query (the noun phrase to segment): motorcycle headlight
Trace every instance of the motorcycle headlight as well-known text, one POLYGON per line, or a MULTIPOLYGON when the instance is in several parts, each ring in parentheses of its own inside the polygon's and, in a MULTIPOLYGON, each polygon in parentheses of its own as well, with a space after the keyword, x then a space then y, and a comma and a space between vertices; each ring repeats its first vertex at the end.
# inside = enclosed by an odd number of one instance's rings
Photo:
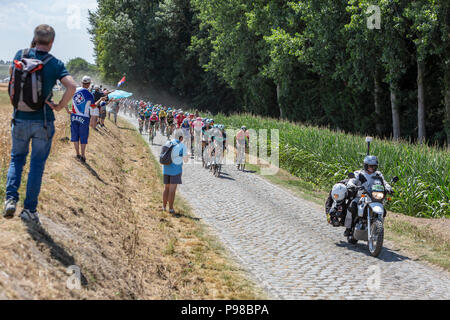
POLYGON ((384 192, 372 192, 372 198, 376 200, 381 200, 385 197, 384 192))

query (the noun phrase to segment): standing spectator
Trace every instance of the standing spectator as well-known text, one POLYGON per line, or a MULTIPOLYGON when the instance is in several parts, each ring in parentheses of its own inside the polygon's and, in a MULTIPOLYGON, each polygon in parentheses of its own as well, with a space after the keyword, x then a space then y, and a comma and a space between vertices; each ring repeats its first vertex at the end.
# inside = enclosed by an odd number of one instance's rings
MULTIPOLYGON (((77 159, 79 159, 83 164, 86 161, 85 152, 88 142, 90 118, 90 110, 97 107, 105 98, 101 98, 96 104, 94 98, 89 89, 91 81, 90 77, 84 76, 82 80, 82 87, 77 88, 75 95, 73 96, 71 118, 71 140, 74 144, 77 159), (81 145, 81 155, 80 152, 80 143, 81 145)), ((70 113, 68 109, 66 110, 70 113)))
POLYGON ((100 106, 100 123, 101 127, 105 127, 104 123, 106 118, 107 112, 107 107, 110 101, 108 96, 110 92, 105 88, 104 90, 101 89, 101 85, 100 87, 100 90, 105 98, 105 101, 102 102, 100 106))
POLYGON ((107 104, 106 99, 105 97, 105 101, 102 101, 99 107, 100 116, 99 119, 99 124, 101 127, 105 127, 104 122, 104 121, 106 118, 107 111, 106 110, 107 104))
MULTIPOLYGON (((95 90, 95 86, 93 86, 93 89, 89 92, 92 94, 94 99, 92 104, 89 106, 90 126, 92 129, 97 130, 96 126, 97 126, 98 119, 100 114, 99 115, 99 110, 98 105, 95 105, 95 101, 96 102, 102 98, 96 99, 95 94, 94 96, 95 90)), ((89 77, 85 76, 86 79, 89 79, 90 82, 91 80, 89 77)))
POLYGON ((173 207, 177 188, 178 184, 182 184, 182 171, 183 161, 186 163, 189 159, 187 155, 186 147, 183 142, 183 132, 180 130, 176 130, 175 135, 175 139, 171 141, 167 142, 167 144, 172 144, 175 146, 172 150, 172 164, 168 165, 163 165, 163 170, 164 182, 165 188, 163 194, 163 211, 166 211, 167 203, 169 204, 170 213, 174 214, 175 212, 173 207))
MULTIPOLYGON (((29 150, 31 140, 31 157, 23 211, 19 215, 24 221, 40 223, 39 216, 37 209, 39 195, 46 161, 49 155, 55 130, 54 123, 55 117, 53 111, 58 111, 67 106, 76 89, 76 84, 61 61, 49 54, 52 48, 55 37, 55 30, 50 25, 40 25, 35 28, 33 43, 35 47, 28 50, 19 50, 13 60, 20 60, 22 56, 38 59, 42 61, 49 59, 42 69, 43 75, 42 92, 44 97, 47 97, 42 109, 38 111, 24 111, 18 110, 14 112, 11 132, 12 138, 11 160, 7 176, 6 191, 6 199, 3 212, 4 218, 12 218, 16 210, 16 205, 19 198, 19 191, 23 169, 29 150), (66 90, 61 100, 57 105, 50 101, 52 89, 59 78, 66 90)), ((13 67, 10 67, 10 74, 13 75, 13 67)))
MULTIPOLYGON (((95 129, 96 129, 97 125, 99 122, 99 118, 101 114, 101 106, 97 107, 99 108, 91 109, 91 127, 95 129)), ((100 90, 100 88, 97 84, 96 86, 95 84, 93 94, 95 103, 96 102, 100 100, 100 99, 104 97, 103 91, 102 93, 100 90)))
POLYGON ((120 107, 120 101, 117 99, 112 99, 111 102, 112 103, 110 111, 108 113, 108 119, 110 119, 110 114, 112 113, 114 117, 114 122, 117 126, 117 117, 120 107))

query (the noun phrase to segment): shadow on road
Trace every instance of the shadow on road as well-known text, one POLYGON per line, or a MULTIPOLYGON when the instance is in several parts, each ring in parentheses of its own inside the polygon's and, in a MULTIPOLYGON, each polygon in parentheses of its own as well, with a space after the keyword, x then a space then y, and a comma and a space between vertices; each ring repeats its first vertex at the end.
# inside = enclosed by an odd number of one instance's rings
POLYGON ((229 180, 234 181, 235 181, 235 179, 230 177, 224 176, 223 177, 223 173, 220 173, 222 174, 218 177, 221 179, 229 180))
MULTIPOLYGON (((411 260, 410 258, 399 254, 385 247, 384 246, 380 254, 376 259, 379 259, 385 262, 398 262, 407 260, 411 260)), ((340 243, 336 243, 336 246, 344 248, 358 252, 363 253, 368 256, 371 256, 366 242, 359 242, 356 244, 351 244, 345 241, 340 241, 340 243)))

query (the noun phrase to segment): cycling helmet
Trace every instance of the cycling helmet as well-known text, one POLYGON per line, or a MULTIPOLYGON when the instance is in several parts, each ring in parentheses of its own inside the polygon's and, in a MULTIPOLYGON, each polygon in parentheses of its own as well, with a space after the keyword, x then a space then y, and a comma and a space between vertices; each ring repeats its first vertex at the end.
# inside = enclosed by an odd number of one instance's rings
POLYGON ((201 121, 204 120, 200 117, 197 117, 196 119, 197 121, 201 121))
POLYGON ((106 104, 105 100, 104 102, 103 100, 100 104, 101 107, 105 106, 106 104))
POLYGON ((242 126, 241 129, 242 130, 245 132, 246 130, 247 132, 247 127, 246 126, 242 126))
POLYGON ((375 156, 369 155, 364 158, 364 170, 368 171, 368 166, 376 166, 375 168, 375 172, 378 168, 378 158, 375 156))

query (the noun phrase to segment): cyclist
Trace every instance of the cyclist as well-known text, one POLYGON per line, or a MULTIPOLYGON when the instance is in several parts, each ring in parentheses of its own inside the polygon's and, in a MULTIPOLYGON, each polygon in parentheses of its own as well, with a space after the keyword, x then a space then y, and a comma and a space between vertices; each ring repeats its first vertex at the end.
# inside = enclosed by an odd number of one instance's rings
POLYGON ((159 111, 159 115, 160 123, 161 133, 164 134, 165 127, 167 114, 164 108, 159 111))
POLYGON ((151 111, 151 110, 148 106, 145 108, 144 115, 144 131, 148 133, 149 125, 150 118, 152 114, 151 111))
POLYGON ((174 121, 174 117, 173 112, 171 108, 168 108, 167 115, 167 124, 168 128, 167 128, 169 135, 171 135, 173 130, 174 121))
POLYGON ((184 142, 187 150, 191 150, 191 128, 190 123, 188 118, 185 118, 180 126, 184 137, 184 142))
POLYGON ((186 118, 183 111, 179 111, 175 119, 176 119, 177 124, 177 128, 180 128, 185 118, 186 118))
POLYGON ((199 159, 202 151, 201 152, 202 144, 202 129, 204 125, 202 118, 198 117, 197 117, 195 121, 193 121, 192 126, 194 135, 195 151, 195 155, 196 159, 199 159))
POLYGON ((142 133, 143 127, 145 120, 145 110, 141 107, 140 107, 138 112, 138 116, 139 128, 140 133, 142 133))
MULTIPOLYGON (((205 124, 202 128, 202 156, 204 160, 208 163, 208 159, 205 159, 205 149, 206 151, 206 155, 210 155, 211 151, 210 145, 212 133, 212 129, 213 121, 212 119, 206 119, 205 124)), ((206 165, 209 166, 209 165, 210 164, 206 165)))
POLYGON ((224 136, 224 132, 222 130, 222 126, 220 125, 214 125, 211 131, 211 142, 210 155, 213 160, 214 164, 222 164, 224 151, 225 151, 225 142, 226 136, 224 136))
POLYGON ((149 122, 150 120, 150 134, 154 136, 155 134, 156 136, 156 124, 157 124, 159 120, 158 116, 156 112, 153 112, 150 117, 149 122))
POLYGON ((247 142, 248 139, 249 141, 249 134, 247 129, 246 126, 242 126, 240 131, 236 134, 236 151, 238 156, 236 164, 239 169, 239 165, 243 162, 245 162, 245 149, 247 142), (244 159, 241 158, 244 157, 244 159))

